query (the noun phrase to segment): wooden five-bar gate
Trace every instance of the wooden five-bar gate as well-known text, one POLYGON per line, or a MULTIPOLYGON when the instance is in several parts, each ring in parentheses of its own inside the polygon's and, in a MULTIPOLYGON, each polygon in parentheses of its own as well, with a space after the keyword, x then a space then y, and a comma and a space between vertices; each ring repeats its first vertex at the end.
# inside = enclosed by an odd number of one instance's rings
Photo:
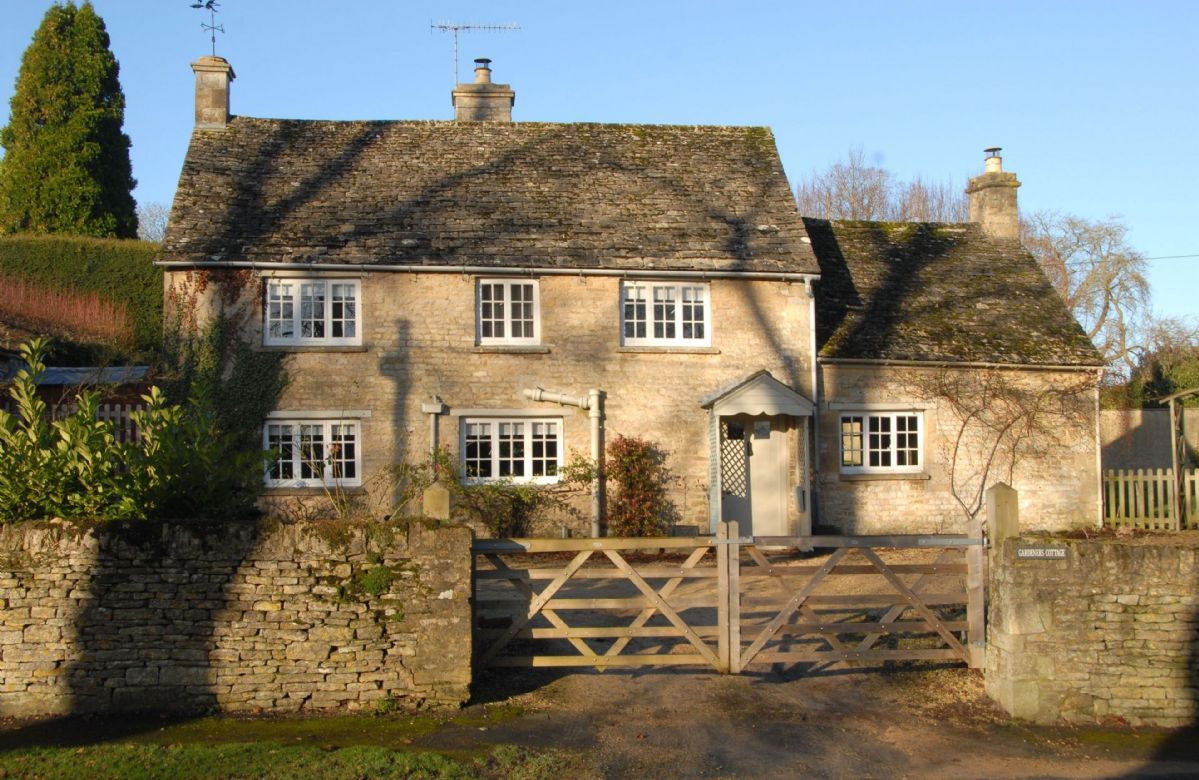
POLYGON ((739 537, 733 523, 721 524, 715 537, 680 538, 522 539, 476 540, 473 549, 476 564, 474 599, 477 666, 567 666, 622 667, 702 665, 737 674, 754 664, 938 660, 982 666, 984 642, 984 540, 958 536, 863 536, 739 537), (794 549, 811 551, 809 556, 794 556, 794 549))

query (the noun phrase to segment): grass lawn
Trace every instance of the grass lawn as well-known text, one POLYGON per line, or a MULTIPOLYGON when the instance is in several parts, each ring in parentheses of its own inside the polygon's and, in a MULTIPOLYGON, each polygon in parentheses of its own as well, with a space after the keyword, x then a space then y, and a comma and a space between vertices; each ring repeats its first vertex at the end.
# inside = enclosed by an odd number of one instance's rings
POLYGON ((532 780, 560 777, 571 759, 551 752, 533 752, 507 746, 495 747, 488 756, 471 759, 450 758, 439 753, 398 751, 390 748, 357 745, 333 750, 309 745, 293 746, 259 743, 150 745, 136 744, 108 744, 85 747, 36 747, 6 752, 0 756, 0 778, 96 778, 193 780, 227 778, 319 778, 333 780, 408 778, 416 780, 455 780, 471 778, 526 778, 532 780))
POLYGON ((211 717, 177 719, 148 717, 63 718, 0 724, 0 778, 96 778, 193 780, 227 778, 370 778, 414 778, 418 780, 456 780, 460 778, 517 778, 523 780, 555 780, 587 774, 581 756, 561 750, 532 750, 505 744, 454 740, 453 734, 486 732, 520 714, 514 707, 475 707, 450 717, 428 714, 416 715, 271 718, 246 719, 211 717), (435 748, 420 745, 422 740, 437 734, 449 735, 435 748))

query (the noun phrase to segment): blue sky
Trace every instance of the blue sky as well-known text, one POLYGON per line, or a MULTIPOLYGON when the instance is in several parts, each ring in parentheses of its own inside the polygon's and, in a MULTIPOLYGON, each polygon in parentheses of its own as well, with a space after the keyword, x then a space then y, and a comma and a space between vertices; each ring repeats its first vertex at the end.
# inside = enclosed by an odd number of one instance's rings
MULTIPOLYGON (((238 76, 232 94, 233 113, 268 117, 450 119, 452 37, 430 29, 430 22, 520 24, 520 32, 463 32, 460 37, 462 78, 468 80, 474 56, 492 57, 495 80, 513 84, 516 120, 769 125, 774 131, 791 181, 844 158, 851 147, 903 178, 952 179, 957 185, 981 170, 984 146, 1003 146, 1006 168, 1020 175, 1023 210, 1055 209, 1093 219, 1121 214, 1130 228, 1131 244, 1148 256, 1199 255, 1199 100, 1198 2, 1151 2, 853 2, 565 2, 422 2, 418 0, 225 0, 220 7, 217 53, 230 59, 238 76)), ((127 99, 126 132, 132 137, 138 200, 170 202, 193 121, 191 61, 210 49, 190 0, 93 0, 109 31, 127 99)), ((22 53, 50 3, 46 0, 0 0, 0 121, 4 121, 22 53)), ((1199 257, 1150 261, 1156 313, 1177 316, 1199 313, 1199 257)))

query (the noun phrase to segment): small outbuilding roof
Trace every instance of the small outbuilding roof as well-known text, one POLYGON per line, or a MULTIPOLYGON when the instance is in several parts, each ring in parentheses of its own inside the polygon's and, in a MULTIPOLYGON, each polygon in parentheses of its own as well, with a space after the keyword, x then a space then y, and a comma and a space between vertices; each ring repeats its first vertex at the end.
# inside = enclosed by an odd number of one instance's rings
POLYGON ((979 362, 1020 365, 1103 366, 1101 356, 1044 275, 1035 259, 1017 240, 991 238, 975 223, 898 223, 804 219, 805 225, 822 271, 816 294, 818 356, 826 359, 979 362))
POLYGON ((224 129, 195 129, 187 152, 163 248, 163 260, 189 262, 225 261, 466 266, 786 272, 813 274, 818 272, 769 128, 741 127, 418 121, 312 121, 234 117, 224 129))

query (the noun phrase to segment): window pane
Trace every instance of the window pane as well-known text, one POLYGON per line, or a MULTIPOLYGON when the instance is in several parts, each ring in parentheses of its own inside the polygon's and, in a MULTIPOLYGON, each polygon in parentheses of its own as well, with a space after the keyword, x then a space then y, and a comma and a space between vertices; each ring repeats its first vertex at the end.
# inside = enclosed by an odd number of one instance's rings
POLYGON ((356 426, 351 424, 333 424, 331 428, 329 451, 329 461, 334 479, 355 479, 357 475, 357 443, 356 426))
POLYGON ((534 319, 533 306, 534 288, 532 283, 512 283, 510 289, 510 311, 512 336, 516 338, 532 338, 534 331, 534 319))
POLYGON ((655 286, 653 290, 654 302, 653 315, 654 337, 660 339, 676 339, 676 287, 655 286))
POLYGON ((703 340, 704 336, 704 303, 703 299, 704 287, 682 287, 682 338, 687 339, 703 340))
POLYGON ((279 282, 273 282, 268 285, 267 316, 267 332, 271 338, 291 338, 295 335, 294 312, 294 293, 292 284, 279 282))
POLYGON ((624 289, 624 338, 629 339, 642 339, 646 337, 646 312, 645 287, 626 285, 624 289))
POLYGON ((355 285, 349 284, 332 284, 331 289, 331 332, 333 338, 353 338, 356 334, 356 294, 355 285))
POLYGON ((900 466, 919 466, 919 458, 918 416, 913 415, 901 415, 896 418, 896 463, 900 466))
POLYGON ((267 425, 267 449, 275 452, 276 454, 269 467, 269 477, 273 480, 289 480, 294 478, 295 471, 294 466, 295 452, 292 427, 288 425, 273 425, 267 425))
POLYGON ((506 332, 505 321, 505 285, 501 283, 480 284, 480 334, 482 338, 504 338, 506 332))
POLYGON ((532 424, 532 433, 531 476, 552 476, 557 473, 558 449, 557 424, 552 422, 540 422, 532 424))
POLYGON ((300 334, 302 338, 325 338, 326 297, 325 284, 321 282, 301 284, 300 319, 300 334))
POLYGON ((304 479, 324 479, 325 454, 323 425, 300 425, 300 476, 304 479))
POLYGON ((491 423, 468 423, 466 427, 464 459, 465 471, 468 477, 485 478, 493 476, 492 459, 491 423))
POLYGON ((498 465, 500 477, 517 477, 525 475, 525 422, 500 422, 498 426, 498 465))
POLYGON ((843 417, 841 421, 841 448, 842 454, 841 465, 849 467, 859 467, 863 465, 863 417, 843 417))

